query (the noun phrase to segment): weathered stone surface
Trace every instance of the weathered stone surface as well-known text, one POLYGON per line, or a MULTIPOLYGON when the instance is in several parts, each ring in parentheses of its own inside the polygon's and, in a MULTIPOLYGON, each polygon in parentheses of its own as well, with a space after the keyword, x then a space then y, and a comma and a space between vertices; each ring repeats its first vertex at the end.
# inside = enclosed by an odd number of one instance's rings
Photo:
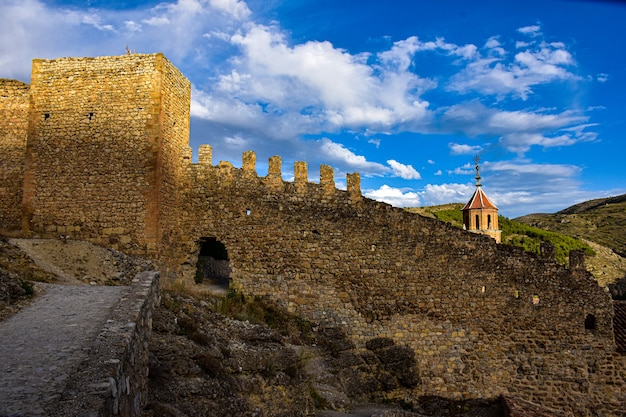
POLYGON ((24 161, 27 141, 28 123, 29 95, 30 91, 28 85, 15 80, 0 79, 0 231, 12 231, 21 229, 21 209, 24 174, 24 161))

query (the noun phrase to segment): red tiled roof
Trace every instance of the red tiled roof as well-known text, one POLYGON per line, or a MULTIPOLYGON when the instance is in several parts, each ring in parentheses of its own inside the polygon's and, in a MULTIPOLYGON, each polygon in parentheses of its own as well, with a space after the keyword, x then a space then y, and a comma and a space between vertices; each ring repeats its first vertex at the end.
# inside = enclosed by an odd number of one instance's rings
POLYGON ((481 187, 477 187, 473 195, 469 201, 461 210, 478 209, 498 209, 489 199, 483 191, 481 187))
POLYGON ((622 301, 614 300, 614 318, 613 322, 614 330, 615 340, 617 347, 617 351, 626 353, 626 301, 622 301))

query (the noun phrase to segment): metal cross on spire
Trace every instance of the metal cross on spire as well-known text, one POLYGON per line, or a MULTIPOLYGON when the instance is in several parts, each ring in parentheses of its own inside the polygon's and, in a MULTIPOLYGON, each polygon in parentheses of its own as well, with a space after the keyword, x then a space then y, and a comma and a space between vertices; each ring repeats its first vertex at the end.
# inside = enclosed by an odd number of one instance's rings
POLYGON ((481 179, 479 169, 480 157, 477 155, 475 155, 474 162, 475 162, 476 176, 476 186, 479 187, 482 185, 480 181, 481 179))

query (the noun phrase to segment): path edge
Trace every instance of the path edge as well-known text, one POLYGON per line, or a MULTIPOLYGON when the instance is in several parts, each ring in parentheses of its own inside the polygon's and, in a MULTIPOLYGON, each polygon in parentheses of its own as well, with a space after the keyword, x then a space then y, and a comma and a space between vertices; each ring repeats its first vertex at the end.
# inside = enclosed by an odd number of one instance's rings
POLYGON ((49 416, 104 417, 113 416, 126 417, 139 416, 147 401, 149 360, 149 341, 151 333, 153 311, 160 302, 160 274, 156 271, 144 271, 137 274, 127 292, 118 301, 104 327, 91 347, 88 357, 71 377, 61 399, 51 410, 47 410, 49 416))

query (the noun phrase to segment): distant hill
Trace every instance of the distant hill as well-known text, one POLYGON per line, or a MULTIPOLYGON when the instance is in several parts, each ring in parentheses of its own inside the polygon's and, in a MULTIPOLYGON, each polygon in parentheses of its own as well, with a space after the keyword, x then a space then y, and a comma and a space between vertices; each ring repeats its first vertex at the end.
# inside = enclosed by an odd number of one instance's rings
POLYGON ((513 219, 517 222, 547 230, 577 237, 590 242, 591 247, 598 247, 599 257, 587 259, 588 268, 601 282, 605 276, 607 282, 626 276, 626 194, 618 196, 591 200, 577 204, 553 214, 540 213, 528 215, 513 219))
POLYGON ((544 229, 586 239, 609 248, 622 257, 626 257, 626 195, 592 200, 575 205, 553 214, 531 214, 514 219, 519 222, 544 229))
MULTIPOLYGON (((596 278, 600 285, 606 285, 626 276, 626 195, 580 203, 554 214, 533 214, 511 220, 499 215, 499 224, 502 231, 502 243, 522 247, 528 251, 539 253, 540 241, 548 241, 556 247, 558 262, 566 264, 570 249, 584 249, 587 255, 586 264, 588 269, 596 278)), ((409 211, 448 222, 457 227, 462 228, 462 203, 406 209, 409 211)))

